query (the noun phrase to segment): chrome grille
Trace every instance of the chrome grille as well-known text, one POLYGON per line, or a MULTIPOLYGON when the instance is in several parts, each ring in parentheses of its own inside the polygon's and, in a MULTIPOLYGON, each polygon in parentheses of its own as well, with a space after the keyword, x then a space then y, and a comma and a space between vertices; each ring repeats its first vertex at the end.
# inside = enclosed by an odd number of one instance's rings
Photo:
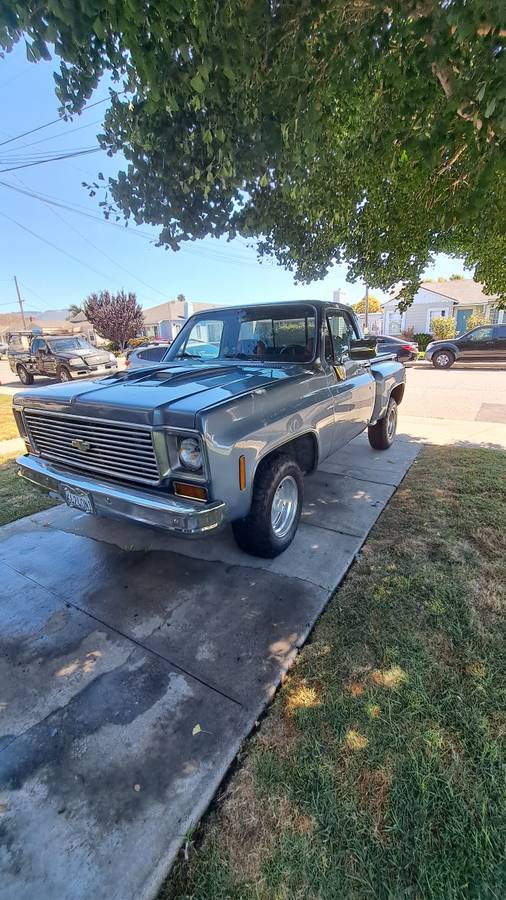
POLYGON ((146 427, 135 427, 127 424, 54 414, 25 409, 23 414, 35 448, 43 457, 58 461, 74 467, 119 479, 149 484, 159 484, 160 476, 153 446, 151 430, 146 427))

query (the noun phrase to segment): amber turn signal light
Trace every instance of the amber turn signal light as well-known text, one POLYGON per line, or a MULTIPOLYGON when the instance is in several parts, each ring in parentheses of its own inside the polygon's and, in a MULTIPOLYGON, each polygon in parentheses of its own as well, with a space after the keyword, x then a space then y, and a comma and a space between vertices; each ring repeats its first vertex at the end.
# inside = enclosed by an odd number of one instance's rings
POLYGON ((207 489, 201 486, 186 483, 174 482, 173 487, 174 493, 179 496, 197 500, 204 502, 208 501, 208 493, 207 489))
POLYGON ((245 456, 241 455, 239 459, 239 482, 240 490, 244 491, 246 487, 246 461, 245 456))

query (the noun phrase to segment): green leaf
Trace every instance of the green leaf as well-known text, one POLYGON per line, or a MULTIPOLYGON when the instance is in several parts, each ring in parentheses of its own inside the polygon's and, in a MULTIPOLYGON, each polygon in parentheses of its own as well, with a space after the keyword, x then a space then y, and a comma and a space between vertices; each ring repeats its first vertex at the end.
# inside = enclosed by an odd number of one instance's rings
POLYGON ((202 93, 205 89, 205 85, 203 80, 200 74, 196 73, 191 80, 191 85, 195 92, 202 93))
POLYGON ((496 98, 494 97, 488 101, 484 114, 486 118, 490 117, 493 113, 495 109, 496 105, 496 98))
POLYGON ((103 23, 100 17, 101 16, 97 16, 93 23, 93 29, 98 38, 103 41, 106 36, 106 31, 103 23))

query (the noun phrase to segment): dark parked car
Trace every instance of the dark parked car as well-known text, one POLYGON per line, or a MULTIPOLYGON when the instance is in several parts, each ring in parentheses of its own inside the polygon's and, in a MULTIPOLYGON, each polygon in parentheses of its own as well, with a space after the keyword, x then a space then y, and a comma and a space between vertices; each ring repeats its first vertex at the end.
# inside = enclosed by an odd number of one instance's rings
POLYGON ((426 350, 425 357, 437 368, 449 369, 456 361, 466 363, 480 363, 493 362, 506 364, 506 324, 480 326, 456 338, 449 340, 440 340, 429 343, 426 350))
POLYGON ((412 341, 387 335, 379 335, 377 338, 377 348, 378 354, 383 353, 393 353, 398 361, 405 363, 418 359, 418 345, 412 341))

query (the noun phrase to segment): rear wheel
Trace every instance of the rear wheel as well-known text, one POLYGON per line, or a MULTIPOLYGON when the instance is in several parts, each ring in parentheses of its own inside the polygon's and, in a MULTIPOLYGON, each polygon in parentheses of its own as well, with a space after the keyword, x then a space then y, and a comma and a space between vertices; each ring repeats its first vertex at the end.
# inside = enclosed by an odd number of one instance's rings
POLYGON ((280 554, 290 545, 296 532, 300 519, 303 497, 303 474, 297 463, 286 454, 280 454, 262 462, 256 475, 251 509, 246 517, 232 523, 233 534, 239 547, 250 554, 265 558, 273 558, 280 554))
POLYGON ((28 372, 25 366, 21 364, 17 366, 17 374, 22 384, 27 385, 32 385, 34 381, 34 377, 32 373, 28 372))
POLYGON ((444 349, 434 354, 432 358, 432 362, 435 368, 445 369, 449 368, 453 365, 455 361, 455 357, 453 353, 449 350, 444 349))
POLYGON ((369 442, 374 449, 381 450, 387 450, 392 444, 395 437, 397 426, 397 417, 398 407, 396 401, 391 397, 389 401, 385 416, 378 420, 376 424, 369 426, 368 431, 369 442))
POLYGON ((66 367, 62 366, 57 372, 58 378, 60 382, 68 382, 72 380, 72 376, 70 372, 66 367))

